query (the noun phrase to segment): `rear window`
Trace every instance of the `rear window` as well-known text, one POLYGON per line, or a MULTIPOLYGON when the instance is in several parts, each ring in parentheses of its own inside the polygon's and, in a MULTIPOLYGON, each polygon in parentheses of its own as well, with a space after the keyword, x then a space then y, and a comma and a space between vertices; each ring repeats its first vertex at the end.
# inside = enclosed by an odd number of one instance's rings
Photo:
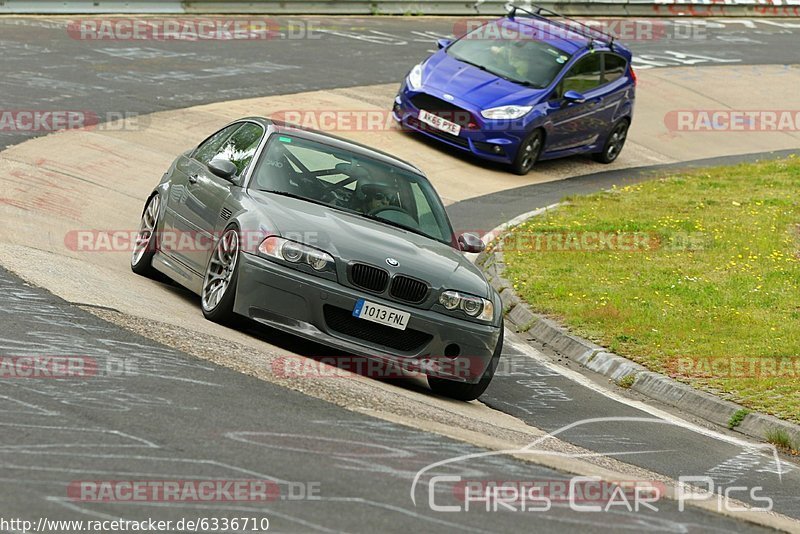
POLYGON ((606 83, 614 81, 622 77, 625 73, 627 62, 624 58, 615 54, 607 53, 604 56, 604 66, 603 83, 606 83))

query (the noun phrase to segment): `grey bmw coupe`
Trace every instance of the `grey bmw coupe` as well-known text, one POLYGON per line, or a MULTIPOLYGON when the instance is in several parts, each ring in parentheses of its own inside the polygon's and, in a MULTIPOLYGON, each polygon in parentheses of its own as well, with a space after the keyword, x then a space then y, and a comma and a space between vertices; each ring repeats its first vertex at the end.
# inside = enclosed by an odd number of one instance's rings
POLYGON ((473 400, 483 393, 494 375, 503 346, 502 305, 498 294, 462 252, 481 252, 484 243, 474 234, 455 235, 440 198, 419 169, 392 156, 340 138, 263 118, 244 118, 229 124, 177 158, 146 201, 130 265, 135 273, 147 276, 160 272, 199 295, 203 314, 212 321, 225 322, 235 314, 328 345, 349 355, 426 373, 432 391, 455 399, 473 400))

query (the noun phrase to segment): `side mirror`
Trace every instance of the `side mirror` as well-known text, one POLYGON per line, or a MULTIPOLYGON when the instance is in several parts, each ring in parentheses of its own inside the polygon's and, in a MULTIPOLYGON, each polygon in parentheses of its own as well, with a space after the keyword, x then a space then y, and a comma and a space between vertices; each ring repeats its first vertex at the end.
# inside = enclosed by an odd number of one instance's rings
POLYGON ((563 97, 567 102, 574 103, 578 104, 586 102, 586 97, 582 94, 574 90, 570 90, 565 93, 563 97))
POLYGON ((237 167, 231 162, 225 159, 217 158, 210 161, 207 166, 211 173, 225 180, 230 181, 237 175, 237 167))
POLYGON ((458 238, 458 243, 461 251, 469 253, 481 253, 485 248, 485 244, 476 234, 470 233, 463 233, 458 238))
POLYGON ((443 49, 450 45, 452 42, 452 40, 443 38, 437 40, 437 45, 439 49, 443 49))

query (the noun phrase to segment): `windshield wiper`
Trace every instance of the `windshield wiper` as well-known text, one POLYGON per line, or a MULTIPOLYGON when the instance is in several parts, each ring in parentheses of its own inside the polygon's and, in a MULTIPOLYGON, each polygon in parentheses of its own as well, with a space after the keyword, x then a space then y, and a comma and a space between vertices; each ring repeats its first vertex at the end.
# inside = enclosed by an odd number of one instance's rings
POLYGON ((477 68, 481 70, 510 82, 528 87, 541 88, 540 86, 533 83, 527 80, 522 80, 511 77, 492 70, 483 65, 478 64, 461 58, 456 56, 452 56, 458 60, 462 62, 477 68))
POLYGON ((454 56, 457 60, 479 69, 483 71, 487 71, 488 73, 488 69, 485 66, 463 59, 459 57, 454 56))
POLYGON ((353 213, 358 213, 358 212, 319 200, 289 192, 277 190, 257 189, 257 191, 262 192, 269 193, 305 201, 330 208, 353 213))
POLYGON ((540 88, 541 87, 527 80, 522 80, 498 73, 489 71, 493 74, 507 81, 528 87, 540 88))
POLYGON ((425 233, 418 229, 393 221, 374 215, 372 215, 365 213, 360 213, 358 214, 368 219, 373 220, 392 226, 417 234, 430 239, 436 239, 431 236, 425 233))
POLYGON ((300 195, 285 191, 277 190, 258 189, 257 191, 269 193, 288 197, 292 198, 306 201, 318 204, 328 205, 323 202, 300 195))
POLYGON ((355 210, 327 203, 285 191, 275 190, 259 189, 256 191, 274 194, 287 197, 305 201, 359 216, 405 230, 427 238, 439 241, 444 242, 423 232, 418 229, 380 217, 355 210))

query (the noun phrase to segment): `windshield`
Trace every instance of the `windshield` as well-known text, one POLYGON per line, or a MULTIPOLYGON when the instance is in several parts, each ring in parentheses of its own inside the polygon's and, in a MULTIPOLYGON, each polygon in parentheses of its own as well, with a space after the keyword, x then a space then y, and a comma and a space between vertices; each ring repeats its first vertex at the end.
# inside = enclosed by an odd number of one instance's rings
POLYGON ((277 133, 272 135, 253 175, 250 188, 294 197, 340 209, 411 231, 448 244, 452 243, 452 230, 439 197, 425 178, 388 164, 298 136, 277 133))
POLYGON ((529 38, 515 40, 507 39, 489 39, 479 33, 480 37, 471 38, 470 36, 481 31, 479 27, 476 31, 466 35, 447 48, 446 53, 452 57, 514 82, 540 89, 546 87, 551 83, 571 56, 567 53, 547 43, 529 38))

